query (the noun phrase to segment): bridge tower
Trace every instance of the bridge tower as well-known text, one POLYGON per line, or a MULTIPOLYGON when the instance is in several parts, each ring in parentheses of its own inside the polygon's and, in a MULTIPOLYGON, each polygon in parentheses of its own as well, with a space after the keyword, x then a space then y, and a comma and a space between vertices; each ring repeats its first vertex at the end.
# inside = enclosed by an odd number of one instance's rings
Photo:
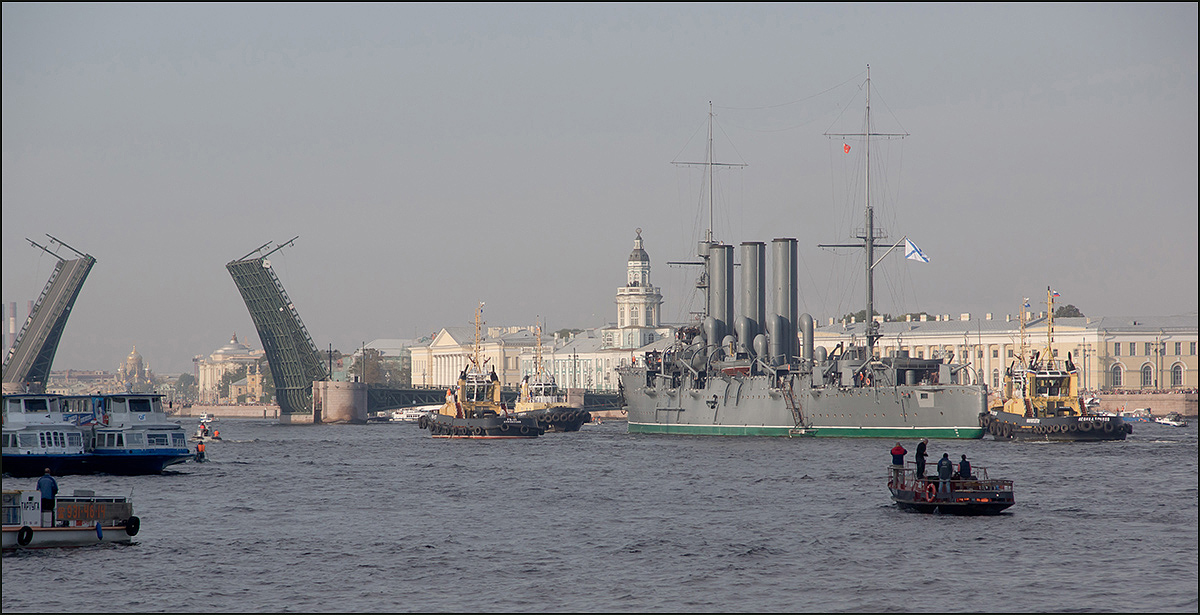
POLYGON ((294 244, 295 238, 258 257, 251 257, 268 246, 269 242, 241 258, 226 265, 249 311, 263 346, 276 385, 276 396, 282 422, 311 422, 313 413, 312 402, 312 383, 330 378, 326 366, 294 306, 273 270, 267 257, 282 248, 294 244))
POLYGON ((68 318, 84 282, 95 262, 94 258, 78 251, 52 236, 47 235, 52 241, 75 253, 79 258, 64 259, 47 248, 27 239, 32 244, 59 260, 55 268, 16 339, 5 358, 3 366, 3 389, 4 393, 42 392, 48 379, 55 354, 68 318))

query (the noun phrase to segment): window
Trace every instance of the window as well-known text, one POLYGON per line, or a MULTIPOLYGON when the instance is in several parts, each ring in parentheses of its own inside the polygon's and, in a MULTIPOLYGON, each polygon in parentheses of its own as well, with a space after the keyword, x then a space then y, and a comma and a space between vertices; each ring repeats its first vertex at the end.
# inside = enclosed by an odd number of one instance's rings
POLYGON ((999 353, 998 349, 994 348, 992 350, 992 358, 999 358, 999 353))
POLYGON ((1119 387, 1123 386, 1122 377, 1122 370, 1120 364, 1114 364, 1111 369, 1111 378, 1113 387, 1119 387))
POLYGON ((1152 354, 1152 346, 1150 342, 1145 342, 1144 347, 1146 356, 1151 356, 1152 354))
POLYGON ((1129 342, 1129 356, 1135 356, 1136 354, 1136 343, 1134 342, 1129 342))
POLYGON ((1141 387, 1146 388, 1153 386, 1153 372, 1150 365, 1144 365, 1141 370, 1141 387))
POLYGON ((992 373, 993 388, 1000 388, 1000 373, 998 369, 994 369, 992 373))
POLYGON ((1006 354, 1007 358, 1011 358, 1010 359, 1014 357, 1014 353, 1012 349, 1008 348, 1006 354))
POLYGON ((1189 345, 1190 348, 1189 353, 1191 355, 1196 355, 1196 342, 1190 342, 1189 345))
POLYGON ((1180 342, 1175 342, 1174 345, 1174 354, 1177 355, 1181 355, 1182 353, 1182 343, 1180 342))
POLYGON ((1114 344, 1114 356, 1121 356, 1121 342, 1120 344, 1119 342, 1114 344))
POLYGON ((151 433, 146 435, 149 446, 168 446, 169 442, 169 434, 163 433, 151 433))
POLYGON ((630 307, 630 326, 637 326, 639 323, 639 312, 637 307, 630 307))
POLYGON ((1172 367, 1171 383, 1172 387, 1179 387, 1183 386, 1183 365, 1177 364, 1172 367))

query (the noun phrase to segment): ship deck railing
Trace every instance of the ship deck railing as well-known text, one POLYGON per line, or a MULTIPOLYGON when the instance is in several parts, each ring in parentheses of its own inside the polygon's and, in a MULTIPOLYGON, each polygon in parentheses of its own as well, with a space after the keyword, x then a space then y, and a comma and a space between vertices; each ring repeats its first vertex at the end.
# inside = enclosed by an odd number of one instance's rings
MULTIPOLYGON (((963 478, 959 475, 958 464, 954 464, 955 472, 954 477, 948 480, 950 492, 978 491, 1013 492, 1013 481, 1004 479, 989 479, 986 467, 972 465, 970 468, 971 474, 969 478, 963 478)), ((939 489, 941 480, 937 475, 929 472, 937 472, 936 463, 925 465, 925 476, 918 476, 915 462, 910 462, 903 467, 893 465, 889 466, 889 486, 900 490, 923 491, 929 484, 939 489)))

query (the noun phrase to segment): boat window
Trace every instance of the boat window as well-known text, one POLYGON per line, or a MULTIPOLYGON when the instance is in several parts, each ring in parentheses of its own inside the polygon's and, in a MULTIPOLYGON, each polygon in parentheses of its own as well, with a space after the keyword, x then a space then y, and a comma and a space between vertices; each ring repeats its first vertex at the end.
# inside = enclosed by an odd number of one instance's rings
POLYGON ((35 448, 37 445, 38 438, 37 434, 31 433, 23 433, 18 435, 19 445, 21 448, 30 449, 35 448))
POLYGON ((57 432, 53 432, 53 440, 54 446, 61 448, 66 446, 65 437, 65 433, 55 431, 57 432))
POLYGON ((116 436, 115 447, 124 447, 124 441, 123 434, 118 433, 116 436))
POLYGON ((39 448, 47 448, 47 432, 38 432, 39 440, 39 448))
POLYGON ((174 446, 181 447, 185 446, 185 435, 182 433, 172 433, 172 439, 174 446))
POLYGON ((43 399, 27 399, 25 402, 25 412, 44 412, 48 410, 47 400, 43 399))
POLYGON ((150 399, 130 399, 128 403, 130 412, 137 413, 146 413, 151 412, 151 406, 150 399))
POLYGON ((17 399, 12 399, 7 401, 10 407, 10 412, 21 412, 21 401, 17 399))
POLYGON ((10 435, 12 434, 3 434, 3 438, 2 443, 3 448, 9 448, 10 446, 10 435))
POLYGON ((135 447, 144 445, 144 439, 143 434, 139 433, 126 433, 126 442, 129 447, 135 447))
POLYGON ((151 446, 169 446, 169 439, 168 434, 162 433, 151 433, 147 435, 147 443, 151 446))

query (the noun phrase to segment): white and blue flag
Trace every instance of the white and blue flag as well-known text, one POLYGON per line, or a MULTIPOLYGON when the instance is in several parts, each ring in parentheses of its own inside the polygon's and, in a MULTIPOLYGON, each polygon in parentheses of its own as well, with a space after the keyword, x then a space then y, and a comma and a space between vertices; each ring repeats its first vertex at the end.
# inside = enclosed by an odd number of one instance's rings
POLYGON ((930 261, 923 253, 911 240, 905 239, 905 256, 907 259, 916 260, 926 263, 930 261))

